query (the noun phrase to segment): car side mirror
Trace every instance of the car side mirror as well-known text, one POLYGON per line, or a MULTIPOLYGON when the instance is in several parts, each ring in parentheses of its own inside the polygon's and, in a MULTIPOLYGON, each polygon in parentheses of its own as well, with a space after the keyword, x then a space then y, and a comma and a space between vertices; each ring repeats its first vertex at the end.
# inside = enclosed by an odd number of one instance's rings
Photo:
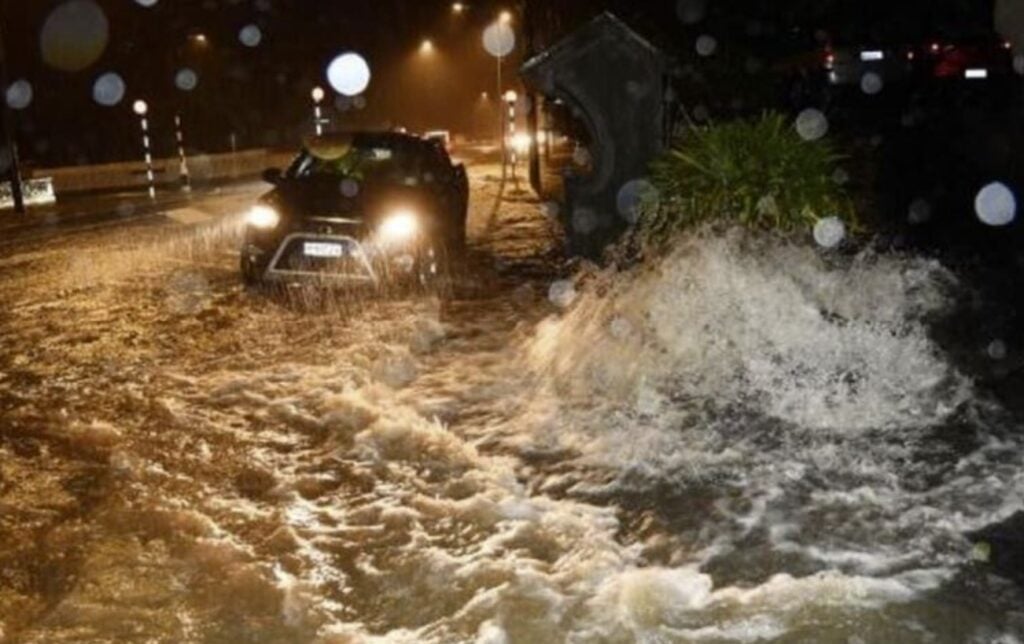
POLYGON ((283 173, 281 169, 277 168, 268 168, 262 172, 262 178, 265 182, 273 185, 277 185, 281 183, 283 179, 283 173))

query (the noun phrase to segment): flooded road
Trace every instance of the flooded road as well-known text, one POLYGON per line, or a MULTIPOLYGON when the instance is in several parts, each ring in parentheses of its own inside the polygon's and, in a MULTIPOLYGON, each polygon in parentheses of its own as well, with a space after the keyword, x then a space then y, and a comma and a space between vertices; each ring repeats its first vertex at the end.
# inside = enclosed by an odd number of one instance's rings
POLYGON ((494 217, 495 168, 474 169, 470 271, 457 278, 453 295, 351 300, 301 292, 278 298, 243 290, 235 273, 242 197, 215 205, 221 217, 195 227, 158 223, 37 239, 0 255, 0 638, 19 642, 1020 642, 1024 636, 1024 595, 986 565, 986 550, 964 536, 1024 509, 1024 455, 1019 421, 979 392, 930 338, 928 322, 952 306, 958 280, 935 261, 872 255, 824 259, 811 248, 735 234, 693 236, 660 265, 622 273, 592 269, 580 273, 578 300, 564 313, 547 301, 548 285, 560 276, 559 241, 542 204, 525 197, 507 197, 494 217))

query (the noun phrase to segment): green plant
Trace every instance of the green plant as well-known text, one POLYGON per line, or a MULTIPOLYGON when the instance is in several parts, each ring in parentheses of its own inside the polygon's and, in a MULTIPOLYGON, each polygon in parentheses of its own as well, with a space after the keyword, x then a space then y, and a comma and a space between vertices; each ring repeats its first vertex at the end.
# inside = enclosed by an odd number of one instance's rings
POLYGON ((748 227, 784 232, 811 228, 822 218, 836 215, 855 228, 852 203, 832 178, 838 158, 827 140, 805 141, 783 115, 768 113, 756 120, 741 120, 704 127, 691 127, 687 134, 651 166, 651 181, 659 196, 658 203, 649 202, 643 207, 639 231, 642 241, 661 246, 679 231, 708 222, 738 223, 748 227))

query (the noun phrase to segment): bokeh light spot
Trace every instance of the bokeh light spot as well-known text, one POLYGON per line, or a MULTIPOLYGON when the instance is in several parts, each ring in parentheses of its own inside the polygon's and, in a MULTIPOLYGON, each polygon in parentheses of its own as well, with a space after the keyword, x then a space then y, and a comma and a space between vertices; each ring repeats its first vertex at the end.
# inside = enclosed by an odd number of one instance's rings
POLYGON ((107 46, 109 35, 109 23, 102 9, 92 0, 70 0, 59 5, 50 12, 43 25, 40 38, 40 47, 44 62, 50 66, 61 71, 74 72, 84 70, 98 60, 107 46))
POLYGON ((11 109, 18 110, 26 109, 32 102, 34 93, 32 86, 27 80, 19 79, 10 84, 7 88, 5 94, 5 99, 7 104, 11 109))
POLYGON ((175 84, 177 88, 183 91, 192 91, 198 86, 198 76, 195 71, 189 68, 183 68, 175 74, 175 84))
POLYGON ((497 22, 486 28, 483 34, 483 44, 486 51, 491 55, 495 57, 504 57, 509 55, 515 48, 515 35, 513 29, 507 24, 501 22, 497 22))
POLYGON ((993 182, 981 189, 975 198, 975 210, 978 217, 986 225, 998 227, 1008 225, 1014 221, 1016 215, 1017 205, 1014 193, 1004 184, 1000 182, 993 182))
POLYGON ((660 199, 660 195, 656 187, 648 181, 643 179, 635 179, 623 184, 617 195, 617 208, 621 217, 631 224, 636 224, 645 209, 656 209, 660 199))
POLYGON ((716 52, 718 45, 717 40, 712 36, 706 34, 701 36, 696 40, 695 47, 698 54, 705 57, 711 56, 716 52))
POLYGON ((828 133, 829 125, 827 118, 819 109, 809 108, 800 112, 795 122, 795 128, 800 137, 806 141, 814 141, 822 138, 828 133))
POLYGON ((862 76, 860 84, 861 90, 866 94, 871 95, 875 95, 881 92, 884 87, 884 82, 881 76, 874 72, 867 72, 862 76))
POLYGON ((113 72, 107 72, 98 77, 94 83, 93 88, 93 97, 94 101, 101 105, 109 107, 115 106, 121 102, 126 92, 126 86, 124 81, 121 76, 113 72))
POLYGON ((846 227, 842 220, 834 216, 821 219, 817 223, 814 228, 814 239, 821 247, 829 249, 837 247, 845 238, 846 234, 846 227))
POLYGON ((244 45, 248 47, 256 47, 260 45, 263 36, 259 27, 254 24, 249 24, 242 28, 239 33, 239 41, 244 45))
POLYGON ((365 91, 369 85, 371 77, 370 67, 362 56, 352 52, 337 56, 329 65, 327 71, 327 77, 330 84, 338 93, 347 96, 355 96, 365 91))

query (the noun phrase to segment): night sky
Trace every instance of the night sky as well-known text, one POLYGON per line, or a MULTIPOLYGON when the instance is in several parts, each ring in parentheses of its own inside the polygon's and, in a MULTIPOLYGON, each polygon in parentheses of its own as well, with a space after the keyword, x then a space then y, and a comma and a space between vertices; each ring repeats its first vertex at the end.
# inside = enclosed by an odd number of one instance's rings
MULTIPOLYGON (((229 150, 233 133, 239 147, 292 146, 311 126, 310 90, 317 84, 327 87, 322 73, 333 57, 350 49, 365 56, 374 73, 364 110, 335 105, 331 94, 324 106, 338 127, 405 125, 414 131, 439 127, 474 133, 496 108, 482 99, 481 92, 495 93, 495 61, 481 47, 480 32, 506 6, 528 16, 537 49, 546 46, 605 8, 614 11, 685 64, 696 63, 691 43, 703 33, 713 33, 722 46, 716 63, 740 65, 753 56, 763 60, 819 45, 813 38, 823 30, 857 39, 923 38, 946 30, 984 31, 991 21, 991 3, 902 0, 898 3, 794 0, 772 4, 732 0, 707 2, 706 17, 695 25, 681 24, 675 1, 635 2, 564 0, 557 2, 472 2, 461 16, 453 13, 449 2, 393 0, 160 0, 150 8, 131 0, 95 0, 109 21, 109 39, 100 58, 81 72, 57 71, 43 62, 40 39, 46 17, 66 0, 32 1, 6 0, 2 5, 11 80, 27 79, 35 92, 31 104, 16 114, 21 155, 30 165, 45 166, 120 160, 138 155, 138 125, 130 103, 140 97, 150 102, 156 154, 170 154, 173 145, 172 116, 182 113, 190 150, 210 152, 229 150), (124 100, 112 108, 92 101, 93 82, 105 72, 117 72, 128 86, 124 100), (194 70, 200 82, 192 92, 176 88, 175 75, 185 68, 194 70), (239 40, 240 29, 256 25, 262 38, 256 47, 247 47, 239 40), (427 37, 436 45, 433 54, 422 55, 419 45, 427 37), (208 39, 204 46, 191 37, 201 33, 208 39)), ((505 67, 509 85, 525 48, 521 31, 519 46, 505 67)))

